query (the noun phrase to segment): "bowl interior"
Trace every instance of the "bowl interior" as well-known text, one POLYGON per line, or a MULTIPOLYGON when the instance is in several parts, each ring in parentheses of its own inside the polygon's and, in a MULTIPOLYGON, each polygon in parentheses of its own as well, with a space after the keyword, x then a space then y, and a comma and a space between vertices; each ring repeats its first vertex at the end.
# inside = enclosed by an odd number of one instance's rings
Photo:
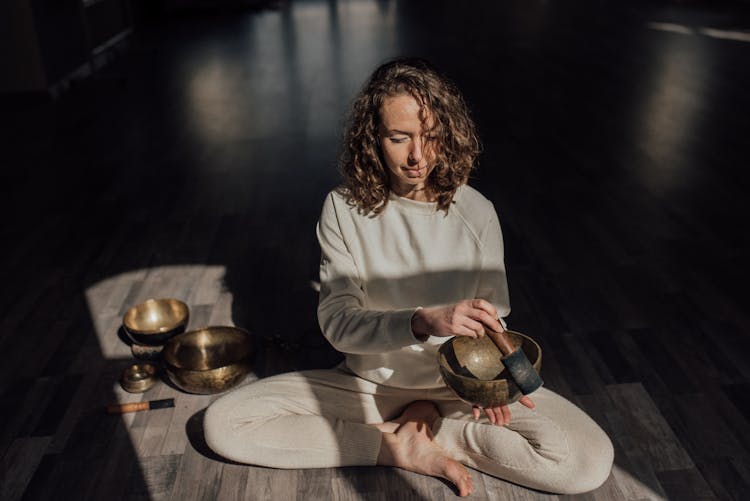
MULTIPOLYGON (((442 345, 439 351, 439 362, 443 369, 461 379, 465 378, 470 380, 491 381, 508 379, 510 375, 501 360, 501 352, 488 336, 477 339, 461 336, 453 338, 442 345)), ((514 347, 521 346, 528 359, 538 371, 541 363, 541 350, 538 344, 523 334, 511 331, 507 331, 511 341, 514 347)))
POLYGON ((133 332, 145 334, 160 333, 169 331, 178 327, 186 321, 189 314, 187 305, 180 300, 168 298, 170 299, 150 299, 128 310, 123 317, 123 323, 126 328, 133 332))
POLYGON ((166 363, 176 368, 202 371, 220 368, 246 359, 252 352, 252 339, 248 332, 236 327, 220 326, 218 327, 208 327, 180 334, 170 339, 165 345, 162 355, 166 363))

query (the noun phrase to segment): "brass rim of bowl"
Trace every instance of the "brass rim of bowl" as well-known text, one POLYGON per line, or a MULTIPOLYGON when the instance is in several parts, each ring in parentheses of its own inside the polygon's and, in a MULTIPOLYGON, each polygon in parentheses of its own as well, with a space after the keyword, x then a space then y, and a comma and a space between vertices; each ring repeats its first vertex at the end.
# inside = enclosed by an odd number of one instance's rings
POLYGON ((247 359, 224 366, 209 370, 196 371, 188 369, 182 369, 166 364, 166 371, 169 378, 177 387, 186 392, 197 394, 212 394, 224 392, 239 384, 251 371, 251 364, 247 359))
POLYGON ((253 341, 248 331, 239 327, 229 326, 210 326, 176 335, 167 341, 162 352, 162 359, 168 367, 195 372, 209 371, 244 361, 253 353, 253 341), (182 360, 181 355, 192 355, 191 351, 198 355, 191 361, 182 360), (227 338, 221 343, 217 343, 217 338, 227 338), (211 353, 211 348, 215 348, 217 353, 211 353))
MULTIPOLYGON (((471 377, 462 375, 455 372, 447 363, 447 360, 444 364, 445 356, 440 350, 439 353, 439 365, 445 370, 449 370, 451 377, 454 377, 460 380, 473 381, 481 381, 489 383, 495 382, 508 384, 509 379, 505 377, 498 377, 507 370, 504 368, 494 379, 480 379, 477 377, 471 377)), ((538 353, 537 360, 530 361, 534 366, 541 364, 541 356, 542 358, 541 348, 537 342, 530 337, 519 332, 509 330, 508 333, 511 333, 521 337, 523 345, 523 340, 528 340, 534 345, 538 353)), ((451 340, 447 342, 453 342, 451 340)), ((511 380, 514 385, 515 383, 511 380)))
POLYGON ((120 382, 121 386, 127 391, 133 393, 141 393, 151 388, 157 382, 157 370, 155 365, 146 363, 134 364, 128 367, 123 371, 120 382))
POLYGON ((180 300, 172 298, 167 298, 155 299, 151 298, 129 309, 123 316, 123 325, 129 332, 139 335, 148 335, 163 334, 176 329, 187 323, 189 316, 189 309, 186 303, 180 300), (144 313, 155 307, 159 309, 160 305, 167 305, 163 309, 171 312, 176 318, 176 320, 171 320, 155 329, 150 329, 138 328, 136 323, 141 313, 144 313))

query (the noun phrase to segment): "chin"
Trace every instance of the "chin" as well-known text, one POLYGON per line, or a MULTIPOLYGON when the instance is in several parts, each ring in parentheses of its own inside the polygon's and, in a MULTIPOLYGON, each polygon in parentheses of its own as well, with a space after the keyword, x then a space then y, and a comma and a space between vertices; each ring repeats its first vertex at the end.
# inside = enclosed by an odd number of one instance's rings
POLYGON ((426 176, 420 176, 422 177, 414 178, 402 178, 401 182, 404 184, 411 186, 415 186, 422 185, 424 184, 427 178, 426 176))
POLYGON ((425 184, 432 170, 429 166, 422 175, 413 177, 408 175, 402 167, 399 171, 391 171, 391 179, 404 187, 417 187, 425 184))

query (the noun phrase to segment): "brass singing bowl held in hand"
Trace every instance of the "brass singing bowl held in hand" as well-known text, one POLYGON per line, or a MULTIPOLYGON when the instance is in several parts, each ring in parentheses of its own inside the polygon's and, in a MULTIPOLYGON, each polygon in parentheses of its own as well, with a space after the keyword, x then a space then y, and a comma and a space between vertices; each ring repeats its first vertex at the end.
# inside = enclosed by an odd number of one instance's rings
MULTIPOLYGON (((438 361, 440 372, 446 385, 461 399, 470 404, 482 407, 495 407, 509 404, 518 400, 522 394, 501 361, 501 352, 488 336, 476 339, 463 336, 457 336, 442 344, 438 352, 438 361)), ((514 331, 507 331, 513 347, 520 346, 536 371, 540 372, 542 355, 540 346, 530 337, 514 331)))
POLYGON ((250 372, 254 345, 253 339, 249 333, 243 329, 227 326, 214 326, 182 333, 172 338, 165 344, 162 355, 168 377, 179 388, 190 393, 203 394, 219 393, 227 390, 239 383, 250 372))
POLYGON ((129 309, 123 316, 123 326, 126 332, 135 343, 146 345, 162 345, 170 338, 185 331, 189 318, 189 309, 185 303, 176 299, 166 298, 168 299, 151 299, 129 309))

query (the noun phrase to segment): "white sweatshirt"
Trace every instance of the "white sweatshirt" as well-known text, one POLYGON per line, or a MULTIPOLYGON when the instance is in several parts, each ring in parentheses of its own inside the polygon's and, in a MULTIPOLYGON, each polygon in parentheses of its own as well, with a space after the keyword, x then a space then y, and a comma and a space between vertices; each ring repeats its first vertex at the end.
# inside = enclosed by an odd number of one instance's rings
POLYGON ((392 194, 384 211, 376 216, 362 215, 334 190, 326 197, 317 229, 321 252, 320 274, 321 286, 318 314, 319 324, 324 334, 334 347, 345 354, 347 366, 359 376, 378 383, 403 388, 430 388, 443 386, 437 363, 437 348, 449 338, 430 336, 424 343, 417 340, 411 329, 411 318, 418 307, 454 303, 464 299, 483 298, 494 303, 501 318, 510 313, 501 229, 493 204, 470 186, 461 186, 447 214, 434 203, 412 201, 392 194))

